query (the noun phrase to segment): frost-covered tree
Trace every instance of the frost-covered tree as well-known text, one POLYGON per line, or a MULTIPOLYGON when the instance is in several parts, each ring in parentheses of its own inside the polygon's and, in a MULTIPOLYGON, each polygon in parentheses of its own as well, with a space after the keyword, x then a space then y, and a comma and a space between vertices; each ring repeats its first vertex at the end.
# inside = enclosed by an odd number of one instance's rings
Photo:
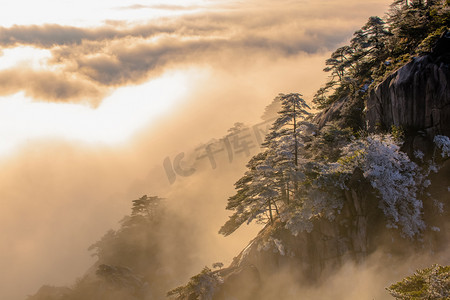
POLYGON ((288 204, 291 198, 295 198, 298 193, 298 182, 301 175, 299 170, 300 152, 304 144, 302 132, 308 129, 307 123, 303 120, 309 115, 309 107, 299 93, 281 94, 276 99, 281 105, 281 109, 263 144, 264 151, 252 158, 247 165, 248 170, 245 174, 235 185, 237 193, 228 200, 227 209, 236 211, 222 227, 219 232, 225 235, 229 235, 245 222, 249 223, 255 220, 262 223, 273 221, 280 211, 280 205, 288 204))
POLYGON ((446 136, 440 135, 436 135, 434 138, 434 142, 436 145, 438 149, 440 149, 442 158, 443 157, 450 157, 450 138, 446 136))
MULTIPOLYGON (((417 237, 426 227, 422 217, 423 211, 420 196, 425 186, 429 185, 425 172, 404 153, 400 151, 400 141, 389 135, 373 135, 356 139, 352 136, 351 131, 342 129, 332 123, 320 130, 303 119, 308 114, 306 105, 298 94, 280 95, 282 108, 264 143, 264 151, 253 157, 247 166, 248 170, 236 184, 237 193, 229 199, 227 208, 235 212, 220 230, 222 234, 229 235, 245 222, 249 223, 255 220, 262 223, 272 222, 277 215, 289 230, 295 235, 304 230, 311 231, 314 218, 326 217, 332 221, 343 207, 343 192, 346 188, 345 182, 357 168, 361 169, 365 178, 369 181, 379 197, 379 206, 386 217, 388 227, 400 229, 403 235, 409 238, 417 237)), ((447 137, 437 136, 436 142, 442 153, 446 153, 447 137)))
POLYGON ((267 151, 266 151, 253 156, 247 165, 248 171, 245 172, 244 176, 235 183, 236 194, 232 196, 228 199, 228 203, 226 209, 235 211, 229 219, 221 228, 219 232, 224 235, 228 235, 232 233, 244 223, 246 222, 250 222, 259 216, 261 221, 262 216, 261 212, 264 212, 267 206, 266 204, 260 202, 261 198, 257 195, 261 194, 255 187, 254 181, 255 183, 259 177, 261 178, 259 167, 264 161, 267 155, 267 151))
MULTIPOLYGON (((313 221, 317 218, 326 218, 332 221, 343 207, 343 191, 347 189, 346 183, 358 167, 376 192, 379 199, 379 206, 386 218, 386 227, 391 228, 399 228, 403 236, 411 239, 419 237, 426 227, 423 217, 423 204, 421 197, 424 190, 431 183, 427 179, 428 171, 421 168, 404 153, 400 151, 400 142, 389 135, 371 135, 348 142, 339 152, 331 151, 340 158, 338 160, 330 159, 322 154, 313 161, 307 162, 303 167, 306 176, 302 183, 302 192, 298 200, 287 209, 283 210, 281 218, 287 228, 295 235, 303 231, 312 231, 313 221)), ((309 151, 314 152, 323 137, 320 132, 311 143, 309 151)), ((344 137, 340 142, 346 142, 344 137)))
POLYGON ((279 116, 275 121, 270 131, 266 137, 266 141, 263 145, 268 151, 264 164, 259 167, 259 170, 272 173, 275 178, 276 186, 280 189, 282 200, 288 203, 291 196, 295 197, 298 187, 299 176, 301 176, 299 168, 299 162, 302 159, 300 153, 304 146, 305 140, 305 132, 310 129, 309 123, 304 120, 311 114, 308 111, 310 108, 302 98, 300 94, 290 94, 286 95, 280 94, 281 109, 279 112, 279 116))
POLYGON ((336 171, 344 173, 352 173, 356 167, 363 169, 364 177, 369 180, 373 188, 378 191, 381 200, 379 205, 387 218, 388 222, 388 227, 395 228, 400 227, 404 235, 410 238, 419 235, 426 226, 422 218, 422 210, 423 204, 419 197, 425 181, 422 171, 417 164, 410 160, 406 154, 400 151, 400 145, 389 135, 372 135, 363 139, 355 140, 343 149, 343 155, 338 162, 336 171))

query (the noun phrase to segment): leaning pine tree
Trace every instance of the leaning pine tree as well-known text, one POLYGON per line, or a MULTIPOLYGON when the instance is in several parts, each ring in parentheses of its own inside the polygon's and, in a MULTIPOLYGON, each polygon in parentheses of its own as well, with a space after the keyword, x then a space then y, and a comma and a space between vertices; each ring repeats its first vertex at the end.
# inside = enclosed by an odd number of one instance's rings
POLYGON ((281 94, 277 97, 281 104, 281 109, 278 113, 278 117, 271 128, 263 144, 264 150, 252 158, 247 165, 248 169, 244 176, 235 183, 237 193, 229 198, 227 208, 235 212, 218 232, 225 235, 231 234, 245 222, 249 223, 255 220, 260 223, 272 222, 289 203, 297 197, 298 191, 298 184, 302 173, 299 169, 300 161, 300 153, 304 143, 302 133, 305 128, 305 118, 310 115, 308 106, 299 93, 281 94))

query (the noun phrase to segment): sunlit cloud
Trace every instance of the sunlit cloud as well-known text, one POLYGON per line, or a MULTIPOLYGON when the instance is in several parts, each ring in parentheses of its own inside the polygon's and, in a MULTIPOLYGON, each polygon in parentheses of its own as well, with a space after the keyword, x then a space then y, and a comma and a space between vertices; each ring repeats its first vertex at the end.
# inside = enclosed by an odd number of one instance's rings
POLYGON ((193 5, 189 6, 183 5, 158 4, 152 5, 134 4, 132 5, 119 7, 116 9, 121 9, 126 10, 131 9, 129 10, 150 9, 173 11, 190 11, 205 8, 205 6, 199 6, 193 5))
POLYGON ((50 50, 44 49, 39 49, 29 46, 18 46, 20 47, 4 49, 0 54, 0 70, 7 69, 17 66, 21 66, 30 67, 34 69, 48 67, 47 61, 51 56, 50 50))
POLYGON ((0 100, 0 136, 3 140, 0 144, 0 155, 8 154, 19 145, 25 142, 42 139, 61 139, 77 141, 87 143, 97 143, 109 145, 117 145, 127 140, 137 131, 167 112, 174 105, 183 99, 183 95, 187 92, 189 81, 203 73, 196 70, 187 70, 189 71, 169 72, 156 79, 140 85, 120 88, 104 99, 101 105, 96 108, 78 104, 33 102, 30 98, 21 93, 0 100))
MULTIPOLYGON (((33 47, 50 51, 50 56, 45 61, 45 68, 57 70, 53 75, 24 68, 11 68, 0 72, 0 96, 22 91, 28 96, 36 99, 59 102, 90 102, 96 106, 111 89, 131 85, 140 84, 163 73, 166 69, 181 67, 185 65, 207 64, 220 69, 219 61, 229 65, 245 63, 248 57, 276 58, 294 56, 304 53, 312 54, 329 51, 351 36, 352 29, 355 25, 355 19, 340 17, 349 13, 348 6, 354 7, 357 3, 349 3, 345 6, 332 1, 313 3, 305 6, 303 2, 282 1, 282 3, 264 2, 259 4, 249 1, 244 3, 215 1, 207 3, 214 10, 200 10, 195 13, 150 21, 133 23, 116 21, 93 27, 83 27, 55 24, 27 25, 16 25, 9 27, 0 27, 0 46, 7 50, 13 47, 33 47), (54 87, 50 87, 46 82, 55 82, 54 87), (341 13, 333 16, 332 11, 341 13)), ((152 7, 171 10, 183 7, 196 7, 196 2, 182 4, 175 1, 162 4, 158 3, 143 4, 135 3, 130 6, 136 10, 152 7)), ((370 1, 362 5, 368 10, 377 3, 370 1)))
POLYGON ((194 176, 177 180, 178 190, 167 192, 170 187, 163 166, 164 158, 194 149, 212 138, 221 138, 235 122, 258 123, 266 105, 279 93, 301 92, 308 101, 327 76, 321 71, 331 50, 345 43, 370 15, 383 14, 391 0, 344 1, 328 0, 315 1, 311 0, 236 0, 174 1, 113 0, 103 1, 18 0, 2 3, 0 23, 0 182, 2 245, 9 245, 2 250, 0 262, 7 271, 1 279, 0 299, 24 299, 26 294, 32 294, 43 284, 71 284, 93 263, 85 249, 129 212, 129 201, 145 193, 157 194, 170 200, 182 214, 196 217, 193 227, 203 233, 201 247, 194 253, 201 261, 198 268, 217 260, 227 263, 247 241, 248 235, 231 241, 218 237, 217 230, 229 214, 224 210, 226 199, 233 190, 233 184, 245 170, 246 156, 230 164, 226 161, 215 170, 201 170, 194 176), (208 182, 206 194, 204 182, 208 182))
POLYGON ((43 1, 17 0, 2 3, 2 13, 0 21, 0 26, 11 26, 15 24, 27 25, 48 24, 60 24, 78 26, 99 26, 106 20, 120 20, 127 21, 131 20, 140 22, 163 17, 167 17, 179 15, 186 13, 186 11, 178 10, 146 9, 126 9, 118 10, 117 7, 124 7, 144 5, 146 6, 159 5, 185 6, 202 5, 205 1, 194 0, 180 1, 147 1, 139 3, 139 1, 117 0, 108 0, 90 1, 86 0, 72 1, 42 0, 43 1))

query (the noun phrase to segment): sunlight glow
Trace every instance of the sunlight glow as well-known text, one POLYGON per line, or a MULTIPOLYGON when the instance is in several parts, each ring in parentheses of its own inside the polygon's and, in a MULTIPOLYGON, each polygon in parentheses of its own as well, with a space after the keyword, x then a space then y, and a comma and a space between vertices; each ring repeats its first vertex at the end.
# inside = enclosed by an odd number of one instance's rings
MULTIPOLYGON (((73 140, 89 143, 117 144, 128 140, 134 133, 165 113, 187 93, 189 85, 188 81, 192 83, 198 71, 185 70, 168 72, 158 78, 137 86, 130 86, 118 88, 102 101, 99 107, 95 109, 81 104, 38 102, 28 97, 22 92, 8 96, 0 97, 0 157, 10 153, 28 141, 52 138, 73 140)), ((92 26, 100 26, 109 20, 122 21, 126 24, 147 22, 151 19, 192 13, 212 5, 211 0, 152 0, 148 1, 132 0, 101 0, 97 1, 77 0, 44 0, 40 1, 24 0, 17 0, 2 3, 0 26, 55 24, 87 27, 92 26)), ((27 45, 0 50, 0 71, 15 68, 30 68, 36 70, 57 70, 59 65, 47 64, 52 55, 51 50, 38 49, 27 45)))
POLYGON ((180 15, 195 11, 195 9, 164 9, 165 6, 180 6, 184 7, 197 6, 203 6, 211 2, 209 1, 193 0, 153 0, 147 1, 131 0, 100 0, 96 1, 80 0, 76 1, 72 0, 43 0, 39 1, 31 0, 15 0, 2 3, 1 11, 0 26, 8 27, 16 24, 23 25, 54 24, 78 26, 97 26, 101 24, 106 20, 113 20, 117 21, 121 20, 127 22, 131 20, 136 21, 146 21, 157 18, 180 15))
POLYGON ((25 96, 22 92, 9 97, 0 97, 0 155, 7 155, 23 144, 32 140, 50 138, 59 138, 89 143, 98 143, 114 145, 127 141, 137 130, 141 129, 167 112, 183 99, 188 90, 189 82, 198 72, 193 70, 169 72, 158 78, 137 86, 120 88, 104 99, 100 106, 95 109, 84 105, 40 102, 35 102, 25 96))
POLYGON ((14 67, 19 67, 23 66, 30 67, 35 69, 42 68, 48 68, 47 59, 51 58, 51 54, 50 50, 39 49, 29 46, 21 46, 2 50, 0 54, 0 70, 2 70, 14 67))

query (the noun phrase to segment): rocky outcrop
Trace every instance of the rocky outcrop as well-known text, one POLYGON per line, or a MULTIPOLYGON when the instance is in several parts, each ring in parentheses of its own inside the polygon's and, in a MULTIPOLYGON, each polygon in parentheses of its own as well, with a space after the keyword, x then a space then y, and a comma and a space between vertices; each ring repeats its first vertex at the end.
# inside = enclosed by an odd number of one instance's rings
MULTIPOLYGON (((276 290, 280 299, 299 299, 288 294, 281 294, 286 291, 279 284, 286 280, 285 276, 289 273, 289 280, 287 285, 294 283, 299 286, 312 285, 327 276, 331 276, 347 262, 365 263, 367 257, 379 250, 379 246, 383 244, 383 252, 388 254, 383 258, 388 261, 394 257, 401 259, 423 247, 429 250, 444 251, 441 246, 449 244, 445 240, 449 235, 434 235, 429 229, 419 247, 413 241, 402 238, 397 230, 390 230, 386 228, 385 217, 382 211, 378 206, 379 201, 371 185, 364 176, 362 170, 357 168, 348 182, 348 189, 343 192, 343 208, 333 221, 321 217, 315 220, 313 228, 310 232, 304 231, 295 236, 285 228, 283 223, 279 220, 263 229, 233 261, 230 266, 217 272, 222 277, 223 281, 213 296, 213 300, 235 299, 241 300, 264 299, 273 299, 273 295, 266 298, 264 293, 268 290, 276 290)), ((431 176, 432 184, 429 190, 432 194, 432 198, 448 206, 448 195, 447 184, 450 173, 450 161, 446 160, 439 172, 431 176), (437 190, 434 186, 442 188, 437 190)), ((433 220, 426 220, 430 226, 435 226, 448 232, 449 226, 448 221, 449 213, 447 209, 444 214, 438 213, 431 213, 433 220)), ((436 209, 432 202, 424 202, 425 210, 436 209)))
MULTIPOLYGON (((233 261, 229 268, 219 271, 224 280, 223 290, 227 291, 238 290, 241 295, 252 295, 250 290, 258 290, 254 284, 270 285, 271 278, 286 271, 300 282, 314 282, 324 274, 331 274, 348 260, 357 261, 363 261, 375 248, 377 233, 380 229, 381 224, 382 212, 377 206, 378 201, 374 198, 371 185, 364 177, 361 169, 356 169, 349 183, 349 189, 344 194, 344 205, 342 210, 335 220, 331 221, 324 218, 318 218, 314 223, 313 230, 309 232, 304 231, 295 236, 288 230, 284 228, 284 224, 278 220, 275 224, 266 226, 233 261), (246 269, 246 276, 240 276, 241 271, 246 269)), ((234 299, 256 299, 252 296, 234 296, 234 299)), ((216 294, 215 299, 226 299, 216 294)))
POLYGON ((320 112, 314 117, 313 122, 318 125, 319 129, 320 128, 324 127, 327 123, 340 118, 342 109, 348 99, 348 97, 346 97, 335 102, 328 108, 320 112))
MULTIPOLYGON (((398 231, 386 229, 385 215, 378 206, 379 200, 371 185, 364 176, 362 170, 356 169, 342 194, 343 206, 336 218, 331 221, 324 217, 317 217, 310 232, 304 231, 295 236, 288 230, 280 220, 266 226, 233 261, 229 267, 217 272, 223 281, 213 299, 217 300, 228 299, 248 300, 253 299, 265 299, 263 294, 255 298, 254 291, 263 291, 275 282, 280 282, 276 278, 278 274, 289 274, 291 280, 302 284, 315 282, 325 275, 330 275, 347 261, 364 262, 369 255, 375 252, 381 243, 389 255, 402 257, 414 247, 414 241, 392 242, 401 238, 398 231)), ((432 139, 436 134, 450 136, 450 61, 449 36, 444 35, 438 43, 432 53, 416 58, 389 76, 370 93, 367 103, 366 121, 370 132, 390 130, 393 125, 403 129, 406 135, 405 151, 411 155, 412 149, 420 150, 424 153, 432 153, 434 149, 432 139)), ((441 161, 442 170, 430 178, 432 183, 427 192, 430 196, 423 206, 435 220, 425 220, 434 227, 443 226, 441 230, 448 230, 448 224, 444 221, 448 216, 448 211, 442 216, 434 212, 436 201, 448 205, 448 181, 450 169, 449 161, 441 161), (442 187, 442 191, 435 188, 442 187)), ((349 98, 335 102, 332 106, 315 117, 314 121, 320 128, 330 121, 342 119, 349 98)), ((448 243, 440 241, 429 232, 422 243, 431 249, 438 249, 437 244, 444 245, 448 243)), ((278 295, 280 299, 291 299, 283 295, 278 295)), ((282 290, 279 286, 271 290, 282 290)), ((438 238, 446 238, 442 235, 438 238)))
POLYGON ((431 53, 424 56, 415 58, 392 74, 370 92, 367 102, 367 120, 369 133, 379 130, 389 130, 392 125, 400 127, 408 133, 423 132, 429 139, 438 134, 450 136, 450 48, 449 43, 450 37, 448 33, 443 35, 431 53))

